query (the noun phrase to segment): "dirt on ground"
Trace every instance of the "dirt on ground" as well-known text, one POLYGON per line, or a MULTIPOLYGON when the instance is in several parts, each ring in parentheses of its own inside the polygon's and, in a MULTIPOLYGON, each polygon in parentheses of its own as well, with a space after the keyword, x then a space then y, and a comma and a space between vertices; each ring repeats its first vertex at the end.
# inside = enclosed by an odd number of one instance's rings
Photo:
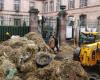
POLYGON ((74 61, 70 58, 71 56, 68 57, 67 55, 72 55, 73 49, 70 45, 66 44, 63 44, 61 48, 61 52, 58 54, 54 54, 54 52, 50 48, 44 41, 40 35, 36 33, 32 32, 27 34, 23 37, 13 36, 12 38, 0 44, 0 76, 0 80, 88 80, 88 76, 86 72, 84 70, 80 63, 81 62, 74 61))

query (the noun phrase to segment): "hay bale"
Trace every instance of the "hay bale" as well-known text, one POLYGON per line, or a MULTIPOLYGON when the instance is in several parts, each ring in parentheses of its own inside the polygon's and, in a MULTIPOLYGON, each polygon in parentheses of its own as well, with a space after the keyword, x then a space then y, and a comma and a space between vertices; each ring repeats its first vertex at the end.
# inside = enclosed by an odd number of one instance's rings
POLYGON ((16 63, 18 57, 22 50, 22 48, 14 49, 13 49, 9 46, 0 45, 0 49, 1 47, 0 52, 0 56, 6 56, 4 57, 9 58, 9 60, 13 62, 14 63, 16 63))
POLYGON ((23 80, 18 76, 13 76, 15 77, 11 80, 23 80))
POLYGON ((71 60, 72 61, 66 61, 66 60, 61 64, 64 66, 61 66, 61 78, 64 80, 87 80, 88 78, 87 74, 84 70, 79 62, 71 60))
POLYGON ((27 38, 21 37, 17 37, 19 38, 10 39, 2 43, 4 45, 6 45, 12 47, 13 49, 18 48, 19 48, 24 45, 27 41, 27 38))
POLYGON ((25 38, 26 36, 29 40, 33 40, 35 43, 36 44, 37 44, 41 52, 42 51, 51 51, 52 53, 52 51, 48 45, 47 46, 41 35, 37 33, 33 32, 31 32, 25 35, 25 38))
POLYGON ((65 43, 62 43, 61 45, 61 49, 62 53, 64 53, 68 54, 73 53, 74 49, 75 48, 72 48, 69 44, 65 43))
POLYGON ((1 64, 0 65, 0 69, 1 69, 3 73, 1 74, 4 76, 4 80, 12 80, 15 75, 16 75, 17 71, 15 64, 12 63, 9 59, 4 56, 0 57, 1 64))
POLYGON ((23 79, 26 80, 40 80, 35 76, 35 72, 30 72, 28 73, 27 73, 23 79))
POLYGON ((15 68, 16 67, 15 64, 13 64, 10 60, 3 56, 1 57, 0 58, 1 63, 2 61, 1 66, 3 68, 4 72, 5 74, 7 70, 11 68, 15 68))
POLYGON ((24 48, 20 47, 22 48, 14 49, 13 48, 13 52, 11 56, 9 57, 10 61, 11 61, 16 65, 17 65, 19 57, 22 53, 22 49, 24 48))
POLYGON ((2 43, 2 46, 0 46, 2 50, 0 51, 2 55, 4 52, 10 60, 14 63, 17 64, 18 62, 19 57, 22 55, 25 55, 23 53, 27 54, 25 53, 29 52, 31 54, 35 54, 38 50, 38 48, 36 44, 35 45, 34 41, 26 39, 28 38, 21 37, 17 37, 19 38, 9 39, 9 40, 2 43))
POLYGON ((24 73, 25 74, 29 72, 34 71, 36 70, 36 66, 34 62, 31 60, 28 61, 24 63, 19 65, 18 67, 20 72, 24 73))
MULTIPOLYGON (((0 66, 0 80, 4 80, 4 71, 0 66)), ((1 65, 1 64, 0 63, 0 65, 1 65)))
POLYGON ((20 71, 23 72, 29 72, 33 70, 34 70, 35 66, 34 59, 35 61, 35 55, 37 51, 37 47, 36 47, 32 45, 28 46, 30 45, 25 45, 21 51, 21 52, 17 58, 17 64, 16 64, 18 68, 19 66, 20 71), (32 46, 34 47, 31 47, 32 46))
POLYGON ((38 78, 40 80, 87 80, 87 74, 82 67, 78 62, 70 61, 66 60, 60 61, 53 60, 49 65, 43 68, 37 68, 36 72, 34 72, 36 78, 38 78))
POLYGON ((60 75, 60 70, 59 69, 61 65, 62 62, 53 60, 49 65, 43 68, 37 68, 36 72, 34 74, 37 79, 42 80, 60 80, 60 79, 59 75, 60 77, 59 73, 60 75))
POLYGON ((13 49, 9 46, 0 45, 0 56, 4 55, 6 57, 10 57, 13 52, 13 49))
POLYGON ((41 35, 37 33, 33 32, 31 32, 25 35, 25 37, 26 37, 30 40, 36 41, 35 42, 36 44, 43 43, 44 43, 44 41, 41 35))
POLYGON ((38 80, 40 79, 36 78, 32 75, 33 76, 29 76, 26 80, 38 80))
POLYGON ((23 46, 23 51, 26 52, 30 52, 32 54, 36 54, 37 53, 39 48, 38 47, 34 42, 32 43, 28 43, 23 46))

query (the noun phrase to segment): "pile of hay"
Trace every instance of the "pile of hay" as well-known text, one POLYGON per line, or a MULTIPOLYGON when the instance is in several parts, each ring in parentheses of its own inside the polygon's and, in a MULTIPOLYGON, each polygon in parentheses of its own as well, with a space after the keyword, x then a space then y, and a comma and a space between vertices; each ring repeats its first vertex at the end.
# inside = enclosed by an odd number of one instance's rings
POLYGON ((70 47, 72 46, 66 43, 62 43, 61 45, 61 49, 62 53, 64 53, 68 54, 73 53, 74 49, 75 48, 70 47))
MULTIPOLYGON (((55 55, 52 54, 53 52, 45 43, 41 36, 36 33, 32 32, 27 34, 23 37, 20 37, 12 38, 6 41, 1 44, 0 45, 0 76, 0 80, 85 80, 87 79, 87 75, 81 66, 82 65, 78 62, 77 62, 70 60, 65 60, 59 61, 54 59, 55 55), (47 66, 41 67, 37 66, 35 58, 37 53, 45 53, 51 55, 52 59, 52 61, 47 66)), ((65 49, 64 46, 63 49, 65 49)))
POLYGON ((25 37, 26 37, 30 40, 34 41, 35 43, 36 44, 37 44, 40 49, 40 50, 45 51, 51 51, 51 52, 53 51, 49 48, 48 44, 47 46, 41 35, 37 33, 33 32, 31 32, 25 35, 25 37))

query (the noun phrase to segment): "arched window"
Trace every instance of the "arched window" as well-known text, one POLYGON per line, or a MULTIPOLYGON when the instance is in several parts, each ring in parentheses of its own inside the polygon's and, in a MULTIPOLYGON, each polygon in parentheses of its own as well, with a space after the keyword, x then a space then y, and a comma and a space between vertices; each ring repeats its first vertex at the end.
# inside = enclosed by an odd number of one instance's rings
POLYGON ((59 11, 60 10, 61 0, 57 0, 56 5, 56 11, 59 11))
POLYGON ((97 28, 97 32, 100 32, 100 16, 98 16, 97 19, 98 23, 97 28))
POLYGON ((86 26, 87 22, 86 24, 87 16, 85 15, 80 15, 79 19, 81 20, 79 22, 80 26, 86 26))
POLYGON ((69 0, 68 7, 68 9, 73 9, 75 6, 75 0, 69 0))
POLYGON ((89 0, 80 0, 80 7, 83 8, 81 7, 86 7, 87 5, 87 1, 89 0))
POLYGON ((44 5, 44 12, 47 13, 48 11, 48 2, 45 2, 44 5))
POLYGON ((0 0, 0 10, 3 10, 4 6, 4 0, 0 0))
POLYGON ((54 10, 54 1, 50 1, 50 12, 53 12, 54 10))
POLYGON ((19 13, 20 7, 21 0, 14 0, 14 9, 17 13, 18 11, 19 13))

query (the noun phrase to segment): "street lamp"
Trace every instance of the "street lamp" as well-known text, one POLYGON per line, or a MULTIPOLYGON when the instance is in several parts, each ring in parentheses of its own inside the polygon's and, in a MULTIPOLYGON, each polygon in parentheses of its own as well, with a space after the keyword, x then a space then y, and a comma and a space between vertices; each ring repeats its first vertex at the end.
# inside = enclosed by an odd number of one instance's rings
POLYGON ((65 5, 61 5, 60 8, 61 10, 58 14, 58 16, 62 16, 65 17, 68 13, 67 14, 65 10, 66 6, 65 5))
POLYGON ((67 7, 64 5, 60 5, 60 9, 63 10, 67 7))

